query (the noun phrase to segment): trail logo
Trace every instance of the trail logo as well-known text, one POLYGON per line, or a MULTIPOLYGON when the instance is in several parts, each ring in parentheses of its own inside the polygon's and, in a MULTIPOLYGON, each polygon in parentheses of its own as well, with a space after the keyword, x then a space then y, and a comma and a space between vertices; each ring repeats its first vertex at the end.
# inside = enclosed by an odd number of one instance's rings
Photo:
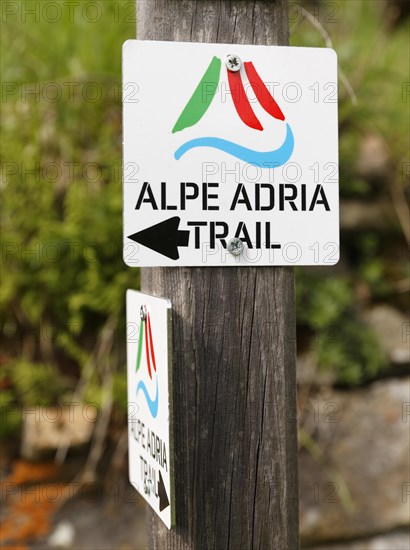
MULTIPOLYGON (((264 131, 263 127, 253 110, 245 89, 243 78, 246 77, 260 105, 269 115, 278 120, 285 121, 285 116, 258 73, 252 61, 242 63, 239 57, 234 55, 228 55, 225 62, 230 93, 238 116, 246 126, 256 131, 264 131)), ((277 149, 264 152, 251 149, 237 143, 217 137, 202 137, 189 140, 178 148, 174 155, 175 159, 178 160, 191 149, 198 147, 210 147, 224 152, 248 164, 261 168, 269 168, 281 166, 289 160, 294 148, 294 137, 290 125, 286 122, 286 136, 282 145, 277 149)), ((205 114, 212 103, 219 86, 222 63, 220 57, 214 56, 194 92, 179 117, 172 130, 175 133, 197 124, 205 114)))
POLYGON ((147 388, 143 380, 139 380, 136 390, 137 397, 140 391, 144 396, 152 417, 156 418, 158 411, 159 399, 158 380, 155 356, 152 333, 150 313, 147 309, 147 305, 142 305, 140 309, 140 314, 141 320, 139 334, 138 346, 136 364, 136 373, 138 373, 141 365, 143 342, 145 338, 145 353, 148 375, 152 381, 152 369, 155 373, 155 397, 151 398, 147 388))

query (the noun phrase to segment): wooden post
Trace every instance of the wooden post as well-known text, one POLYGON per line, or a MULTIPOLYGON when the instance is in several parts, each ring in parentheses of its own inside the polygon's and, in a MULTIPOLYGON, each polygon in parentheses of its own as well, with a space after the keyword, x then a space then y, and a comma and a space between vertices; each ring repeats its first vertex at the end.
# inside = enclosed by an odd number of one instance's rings
MULTIPOLYGON (((173 356, 176 528, 169 532, 152 511, 148 512, 149 548, 161 550, 191 549, 242 550, 260 549, 291 550, 298 548, 298 512, 295 347, 294 275, 292 268, 253 267, 223 268, 162 268, 142 269, 142 291, 171 298, 173 308, 173 356)), ((137 0, 137 35, 139 39, 250 44, 288 44, 287 0, 266 1, 174 0, 137 0)))

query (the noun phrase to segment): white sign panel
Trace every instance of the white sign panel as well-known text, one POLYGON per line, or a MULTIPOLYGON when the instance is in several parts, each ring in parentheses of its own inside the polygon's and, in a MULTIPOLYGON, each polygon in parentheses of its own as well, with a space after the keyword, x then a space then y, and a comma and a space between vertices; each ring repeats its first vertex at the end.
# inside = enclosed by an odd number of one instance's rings
POLYGON ((332 265, 339 259, 337 67, 336 54, 332 49, 143 41, 130 40, 123 47, 124 211, 124 260, 131 266, 332 265))
POLYGON ((159 516, 169 529, 174 525, 173 452, 171 406, 172 402, 171 383, 171 362, 170 358, 171 348, 170 336, 171 326, 171 305, 168 300, 154 297, 135 291, 127 290, 127 344, 129 455, 129 477, 132 484, 159 516))

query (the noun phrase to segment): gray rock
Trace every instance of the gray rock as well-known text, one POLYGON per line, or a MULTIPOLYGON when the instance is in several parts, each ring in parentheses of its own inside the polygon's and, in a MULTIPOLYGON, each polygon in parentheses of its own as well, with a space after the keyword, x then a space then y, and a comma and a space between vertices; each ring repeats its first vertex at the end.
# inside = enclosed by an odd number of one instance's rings
POLYGON ((75 530, 73 526, 70 522, 66 521, 62 521, 58 523, 53 532, 49 537, 47 541, 49 547, 54 548, 71 548, 74 541, 75 535, 75 530))
POLYGON ((309 547, 309 550, 409 550, 410 546, 410 534, 408 530, 400 530, 386 534, 382 534, 378 536, 350 542, 347 541, 340 544, 322 545, 319 547, 309 547))
POLYGON ((357 164, 358 173, 363 177, 367 179, 383 179, 388 175, 391 161, 388 148, 384 139, 377 134, 367 134, 362 140, 360 146, 357 164))
POLYGON ((388 231, 396 227, 397 221, 397 217, 391 204, 387 201, 364 201, 349 199, 345 199, 340 202, 340 223, 342 231, 356 231, 366 229, 376 229, 382 231, 388 231))
POLYGON ((327 386, 333 385, 336 381, 337 376, 335 370, 328 370, 326 371, 318 369, 316 353, 311 350, 297 355, 296 370, 297 384, 300 386, 313 386, 317 387, 322 385, 327 386))
POLYGON ((409 525, 410 521, 410 489, 409 466, 410 438, 410 378, 380 381, 366 388, 345 392, 328 389, 312 396, 301 418, 300 440, 304 444, 300 454, 300 530, 302 543, 306 545, 363 537, 409 525))
MULTIPOLYGON (((57 526, 62 524, 71 524, 74 531, 74 539, 69 547, 72 550, 147 550, 146 529, 146 504, 144 500, 126 480, 116 481, 112 480, 103 492, 101 488, 90 494, 88 490, 80 491, 77 496, 70 499, 56 512, 54 518, 57 526)), ((43 539, 30 546, 30 550, 45 550, 57 548, 49 545, 47 539, 43 539)), ((66 542, 69 538, 63 536, 62 540, 66 542)))
POLYGON ((97 410, 95 406, 74 403, 69 406, 57 407, 52 406, 48 407, 31 407, 23 412, 23 423, 21 453, 22 457, 28 460, 36 460, 56 451, 60 447, 77 447, 86 444, 91 438, 95 421, 97 417, 97 410))
POLYGON ((373 308, 365 313, 365 320, 375 332, 379 339, 381 345, 392 363, 397 364, 405 364, 410 363, 410 322, 407 317, 397 310, 387 305, 380 305, 373 308))

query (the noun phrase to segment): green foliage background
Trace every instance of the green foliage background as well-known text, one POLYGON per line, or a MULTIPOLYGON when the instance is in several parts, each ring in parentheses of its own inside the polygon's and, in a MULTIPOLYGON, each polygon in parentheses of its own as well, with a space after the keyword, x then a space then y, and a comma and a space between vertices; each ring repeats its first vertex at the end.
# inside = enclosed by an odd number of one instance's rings
POLYGON ((22 19, 23 7, 2 26, 1 68, 3 83, 2 121, 2 212, 3 272, 1 292, 1 311, 3 335, 2 403, 43 404, 68 401, 81 374, 85 381, 84 398, 98 403, 101 398, 102 362, 107 362, 114 377, 114 391, 117 404, 125 409, 125 314, 124 301, 126 288, 138 288, 140 271, 127 268, 122 260, 121 121, 121 43, 135 35, 135 17, 131 2, 103 2, 98 2, 100 13, 90 10, 85 18, 80 7, 72 11, 62 10, 63 19, 55 23, 48 21, 53 15, 22 19))
MULTIPOLYGON (((98 1, 101 15, 95 23, 87 22, 78 9, 73 21, 68 11, 63 9, 63 19, 53 23, 41 17, 38 23, 29 16, 22 22, 21 9, 2 24, 1 69, 3 82, 1 110, 2 138, 2 275, 0 312, 3 334, 1 385, 1 405, 44 404, 69 400, 82 376, 82 398, 99 402, 107 371, 113 375, 114 400, 125 409, 125 289, 139 287, 139 271, 127 268, 122 261, 121 134, 121 46, 126 39, 135 37, 134 2, 98 1)), ((344 82, 340 82, 340 168, 342 197, 365 202, 375 198, 392 202, 392 186, 399 185, 402 191, 408 182, 402 176, 408 146, 408 123, 402 85, 408 78, 408 40, 405 23, 389 16, 385 2, 330 2, 337 9, 330 14, 328 2, 304 2, 303 6, 318 16, 322 30, 311 23, 295 5, 290 11, 291 45, 324 46, 323 28, 328 33, 339 56, 340 65, 358 100, 353 100, 344 82), (363 176, 358 168, 359 149, 367 134, 380 136, 388 152, 388 169, 381 179, 363 176)), ((404 308, 394 284, 406 276, 402 252, 407 250, 402 229, 397 220, 383 233, 364 228, 342 236, 342 263, 334 269, 297 270, 298 325, 314 351, 320 368, 334 370, 340 383, 355 384, 374 378, 386 363, 374 335, 362 320, 362 308, 383 300, 404 308), (336 326, 336 340, 312 338, 316 331, 336 326)), ((18 416, 9 414, 5 433, 14 433, 18 424, 18 416)))
MULTIPOLYGON (((370 204, 385 205, 395 212, 398 202, 404 203, 404 217, 408 216, 409 184, 409 98, 406 94, 408 83, 409 49, 409 6, 399 1, 386 2, 377 0, 373 2, 362 1, 340 2, 307 2, 290 8, 291 45, 320 47, 325 45, 333 47, 338 54, 339 72, 339 148, 340 196, 346 210, 353 204, 358 206, 364 218, 370 204), (367 170, 361 166, 365 144, 370 141, 378 143, 377 151, 367 159, 367 170), (313 24, 304 14, 304 8, 317 19, 313 24), (382 152, 383 161, 377 157, 382 152)), ((297 270, 297 314, 298 326, 316 336, 310 340, 310 346, 315 351, 318 368, 334 371, 340 384, 353 385, 372 380, 388 366, 386 357, 370 327, 363 321, 363 311, 376 304, 387 303, 407 313, 409 308, 408 279, 409 274, 408 221, 394 214, 387 222, 380 209, 380 218, 372 227, 360 222, 352 229, 341 232, 341 260, 338 266, 325 272, 319 268, 297 270)))

